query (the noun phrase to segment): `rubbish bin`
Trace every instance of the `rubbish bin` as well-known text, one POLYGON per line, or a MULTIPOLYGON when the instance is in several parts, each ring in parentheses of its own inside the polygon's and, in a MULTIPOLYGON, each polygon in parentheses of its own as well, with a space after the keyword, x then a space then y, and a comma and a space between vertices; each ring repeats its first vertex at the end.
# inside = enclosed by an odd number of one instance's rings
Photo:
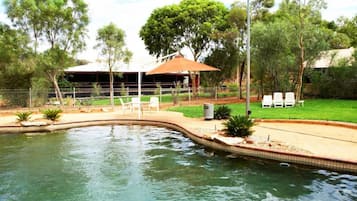
POLYGON ((210 103, 205 103, 203 107, 204 107, 204 119, 207 120, 212 120, 214 117, 214 105, 210 103))

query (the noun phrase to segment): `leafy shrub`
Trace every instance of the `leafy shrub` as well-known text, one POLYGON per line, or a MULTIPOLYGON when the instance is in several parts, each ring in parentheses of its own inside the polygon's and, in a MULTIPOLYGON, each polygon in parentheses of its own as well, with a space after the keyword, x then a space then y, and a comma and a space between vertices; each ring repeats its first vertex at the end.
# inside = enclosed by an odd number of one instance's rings
POLYGON ((27 121, 29 120, 32 113, 33 112, 27 111, 29 112, 17 112, 15 115, 17 116, 17 120, 20 122, 23 121, 27 121))
POLYGON ((224 130, 228 135, 236 137, 246 137, 252 134, 253 132, 252 128, 254 125, 254 124, 253 120, 249 119, 249 117, 243 116, 238 115, 238 116, 231 116, 227 122, 224 122, 225 129, 224 130))
POLYGON ((214 119, 228 119, 230 117, 231 109, 227 106, 224 105, 217 107, 214 112, 214 119))
POLYGON ((100 84, 96 82, 97 83, 93 83, 92 85, 91 96, 93 97, 100 96, 101 94, 102 88, 100 84))
POLYGON ((60 113, 63 111, 60 109, 48 109, 41 112, 44 114, 44 118, 54 121, 58 120, 60 117, 60 113))

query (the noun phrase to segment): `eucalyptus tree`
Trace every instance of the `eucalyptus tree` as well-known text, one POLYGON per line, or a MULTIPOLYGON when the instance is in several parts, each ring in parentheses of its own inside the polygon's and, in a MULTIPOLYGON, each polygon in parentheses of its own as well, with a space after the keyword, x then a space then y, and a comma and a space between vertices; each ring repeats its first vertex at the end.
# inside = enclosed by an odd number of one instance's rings
MULTIPOLYGON (((143 40, 149 53, 157 57, 166 55, 184 48, 189 49, 192 54, 195 61, 198 61, 204 53, 209 51, 214 45, 214 39, 211 34, 219 30, 223 30, 226 24, 225 17, 228 12, 228 10, 223 3, 213 0, 183 0, 178 4, 169 5, 154 10, 145 24, 140 31, 140 36, 143 40)), ((192 80, 196 78, 196 74, 192 72, 191 76, 192 80)), ((196 90, 195 82, 193 82, 194 95, 196 90)))
POLYGON ((351 46, 356 47, 357 47, 357 14, 355 14, 355 16, 350 19, 349 18, 341 17, 338 19, 337 20, 337 30, 338 32, 346 35, 350 40, 350 42, 351 46))
POLYGON ((125 44, 124 39, 125 35, 124 31, 118 28, 115 24, 111 23, 103 27, 98 30, 96 39, 98 43, 97 42, 96 48, 100 49, 101 53, 105 60, 108 66, 109 70, 110 92, 110 103, 114 108, 114 91, 113 87, 114 79, 113 67, 117 65, 121 61, 126 62, 124 63, 129 63, 132 54, 129 50, 125 48, 125 44))
MULTIPOLYGON (((237 1, 231 5, 231 7, 227 16, 227 20, 229 27, 225 32, 228 33, 227 35, 231 37, 234 35, 236 36, 236 50, 238 51, 237 56, 236 69, 235 67, 237 85, 239 86, 239 98, 242 98, 242 83, 245 70, 246 60, 246 51, 247 29, 247 7, 246 2, 237 1)), ((249 6, 252 7, 250 15, 252 16, 253 22, 265 20, 270 14, 268 9, 274 6, 274 0, 253 0, 249 6)))
POLYGON ((4 96, 3 97, 9 104, 21 106, 26 106, 27 98, 27 93, 21 93, 15 94, 13 93, 15 89, 23 89, 27 91, 31 86, 31 78, 34 72, 34 62, 32 58, 32 52, 29 43, 30 41, 28 36, 24 33, 18 30, 12 29, 8 26, 4 24, 0 23, 0 88, 3 89, 11 90, 10 92, 6 91, 0 95, 4 96))
POLYGON ((291 51, 293 41, 290 41, 292 34, 291 30, 292 28, 291 24, 283 20, 277 20, 269 22, 261 22, 255 23, 252 27, 252 65, 253 63, 252 73, 255 79, 254 80, 257 84, 260 97, 268 91, 268 93, 279 90, 291 90, 291 86, 289 83, 290 75, 295 71, 288 66, 294 66, 295 62, 295 54, 291 51))
POLYGON ((38 70, 44 73, 47 78, 54 86, 58 100, 62 103, 62 95, 57 80, 59 76, 67 66, 66 65, 67 61, 59 60, 60 59, 67 59, 85 47, 84 37, 86 36, 86 27, 89 23, 89 19, 87 14, 88 10, 87 5, 83 0, 67 0, 63 1, 53 0, 48 0, 44 1, 40 0, 5 0, 5 4, 8 16, 15 26, 27 33, 32 38, 34 45, 33 45, 36 55, 40 47, 46 50, 37 57, 39 66, 38 70), (41 59, 45 59, 45 61, 41 61, 41 59), (51 59, 51 63, 47 61, 51 59))
POLYGON ((323 31, 321 31, 321 18, 320 9, 326 8, 326 4, 324 0, 284 0, 280 5, 280 7, 278 11, 278 15, 289 22, 292 26, 292 30, 291 30, 293 34, 291 40, 294 40, 296 45, 293 49, 295 52, 297 70, 297 74, 295 82, 295 90, 297 102, 301 98, 302 88, 304 69, 306 65, 306 62, 310 61, 316 58, 322 50, 326 49, 328 45, 327 45, 325 36, 323 31))

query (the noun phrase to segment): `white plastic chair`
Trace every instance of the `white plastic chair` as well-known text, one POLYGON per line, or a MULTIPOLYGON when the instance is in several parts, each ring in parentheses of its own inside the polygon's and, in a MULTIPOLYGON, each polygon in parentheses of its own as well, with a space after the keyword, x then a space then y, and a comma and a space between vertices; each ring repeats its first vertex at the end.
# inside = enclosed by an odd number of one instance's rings
POLYGON ((125 112, 127 109, 132 110, 131 105, 131 103, 129 102, 124 102, 122 98, 119 98, 120 103, 122 107, 123 112, 125 112))
POLYGON ((281 92, 274 92, 273 95, 273 103, 274 107, 282 107, 284 106, 283 93, 281 92))
POLYGON ((295 106, 295 99, 294 92, 286 92, 285 95, 285 99, 284 103, 285 107, 291 107, 295 106))
POLYGON ((156 111, 159 111, 159 98, 157 97, 150 97, 149 105, 147 106, 149 106, 149 110, 152 108, 156 108, 156 111))
POLYGON ((262 104, 262 108, 271 108, 273 104, 273 102, 272 95, 264 95, 263 97, 262 104))
POLYGON ((137 108, 139 111, 141 109, 141 105, 140 100, 138 97, 133 97, 131 101, 131 110, 133 110, 137 108))

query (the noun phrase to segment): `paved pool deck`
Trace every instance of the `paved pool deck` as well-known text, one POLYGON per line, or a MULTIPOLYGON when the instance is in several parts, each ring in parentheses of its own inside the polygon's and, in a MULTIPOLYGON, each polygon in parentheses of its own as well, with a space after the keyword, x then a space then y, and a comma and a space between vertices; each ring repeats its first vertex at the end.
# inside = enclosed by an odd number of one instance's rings
MULTIPOLYGON (((246 144, 243 146, 254 147, 262 147, 267 150, 289 152, 310 156, 326 158, 333 160, 341 160, 350 162, 357 165, 357 124, 329 122, 325 121, 317 121, 261 120, 257 120, 257 123, 252 130, 256 130, 250 138, 254 141, 254 144, 246 144)), ((139 115, 136 111, 132 112, 128 111, 124 112, 119 109, 114 111, 88 112, 62 113, 60 120, 50 125, 50 129, 61 128, 61 125, 66 125, 65 128, 71 127, 72 124, 75 128, 81 122, 91 122, 87 125, 92 125, 97 121, 105 122, 114 120, 139 121, 164 122, 177 125, 183 128, 189 132, 201 138, 213 139, 217 136, 217 132, 223 128, 222 121, 216 120, 205 120, 202 118, 190 118, 184 117, 181 113, 164 111, 145 111, 139 115)), ((24 128, 20 124, 16 122, 16 115, 1 115, 0 124, 0 133, 6 133, 6 129, 18 130, 20 128, 24 128)), ((43 121, 41 114, 34 114, 31 121, 43 121)), ((222 140, 229 146, 235 143, 233 138, 227 138, 222 140)))

